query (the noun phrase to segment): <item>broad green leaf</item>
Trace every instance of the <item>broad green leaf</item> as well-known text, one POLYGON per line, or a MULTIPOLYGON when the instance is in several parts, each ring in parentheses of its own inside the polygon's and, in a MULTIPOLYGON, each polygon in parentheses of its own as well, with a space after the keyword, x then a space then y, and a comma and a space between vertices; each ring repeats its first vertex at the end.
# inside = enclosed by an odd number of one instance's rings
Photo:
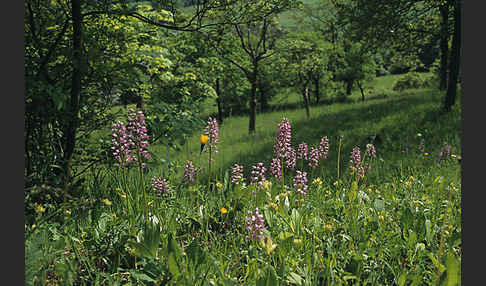
POLYGON ((350 202, 352 202, 356 199, 358 192, 358 185, 356 181, 353 181, 352 185, 351 186, 349 194, 349 198, 350 202))
POLYGON ((443 264, 439 263, 435 257, 434 257, 432 253, 428 253, 427 255, 431 260, 437 269, 438 267, 439 269, 439 273, 442 274, 446 269, 446 268, 443 264))
POLYGON ((421 285, 420 282, 421 284, 422 278, 424 276, 418 275, 413 275, 412 278, 412 284, 411 282, 410 286, 416 286, 421 285))
POLYGON ((179 246, 177 242, 173 237, 172 234, 169 234, 168 237, 168 244, 167 249, 168 247, 168 253, 174 253, 175 257, 175 258, 180 259, 182 254, 182 251, 179 246))
POLYGON ((193 264, 196 268, 199 265, 204 263, 206 259, 206 256, 204 252, 199 245, 196 240, 193 240, 188 247, 187 246, 186 253, 188 258, 193 264))
POLYGON ((425 222, 426 235, 426 239, 429 244, 430 244, 433 236, 433 234, 431 230, 431 222, 428 218, 425 222))
POLYGON ((447 286, 454 286, 460 284, 459 268, 460 266, 457 260, 453 254, 449 253, 447 257, 446 263, 447 265, 447 286))
POLYGON ((169 253, 167 264, 168 262, 168 268, 170 272, 174 277, 177 281, 177 279, 180 275, 179 267, 175 258, 175 256, 174 252, 169 253))
POLYGON ((289 273, 288 282, 293 283, 299 285, 303 284, 302 283, 302 279, 301 276, 294 272, 289 273))
POLYGON ((404 286, 406 281, 407 275, 407 271, 406 273, 405 271, 401 273, 400 277, 399 277, 397 282, 398 286, 404 286))
POLYGON ((412 232, 408 237, 408 241, 407 239, 408 245, 410 247, 415 246, 417 241, 417 234, 414 232, 412 232))
POLYGON ((269 227, 272 227, 273 225, 274 216, 271 210, 267 208, 265 208, 263 212, 264 212, 265 221, 266 221, 269 227))
POLYGON ((131 270, 130 273, 131 276, 136 279, 141 281, 150 282, 155 282, 157 281, 150 277, 146 274, 136 270, 131 270))
POLYGON ((264 272, 263 271, 263 276, 259 278, 256 282, 256 285, 259 286, 277 286, 278 284, 277 277, 275 269, 271 266, 268 266, 264 272))

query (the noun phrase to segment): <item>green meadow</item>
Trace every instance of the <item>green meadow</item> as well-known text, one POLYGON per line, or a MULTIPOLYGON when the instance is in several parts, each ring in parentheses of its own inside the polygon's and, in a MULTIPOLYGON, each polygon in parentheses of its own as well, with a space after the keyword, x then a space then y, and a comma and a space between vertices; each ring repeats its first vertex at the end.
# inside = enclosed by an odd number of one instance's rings
MULTIPOLYGON (((52 222, 40 214, 37 224, 26 227, 26 279, 46 285, 419 285, 455 285, 460 282, 461 248, 461 167, 460 163, 461 107, 460 102, 448 113, 442 113, 439 107, 444 95, 433 89, 413 89, 397 92, 391 89, 395 76, 378 77, 365 102, 360 102, 360 94, 355 93, 344 103, 323 104, 311 107, 309 120, 301 105, 287 110, 285 106, 300 102, 297 95, 286 95, 286 101, 275 99, 282 105, 279 111, 257 114, 255 135, 248 135, 248 116, 226 117, 218 129, 217 154, 211 154, 214 161, 209 161, 208 146, 201 152, 200 137, 204 129, 196 130, 178 150, 169 149, 163 144, 153 144, 147 147, 152 156, 145 169, 136 164, 123 170, 110 164, 90 170, 85 176, 86 188, 83 195, 65 202, 56 214, 61 217, 52 222), (318 168, 311 168, 306 161, 298 159, 294 170, 283 167, 284 179, 280 180, 270 175, 270 162, 273 157, 277 131, 282 118, 287 118, 291 127, 291 145, 296 149, 301 142, 316 147, 325 135, 329 140, 329 151, 326 159, 320 158, 318 168), (350 154, 354 147, 359 147, 363 159, 371 166, 364 176, 355 175, 350 168, 350 154), (249 180, 252 167, 259 162, 267 168, 265 183, 260 185, 249 180), (186 160, 192 161, 197 171, 193 183, 183 180, 186 160), (158 195, 152 181, 153 177, 166 179, 165 192, 158 195), (243 177, 236 183, 231 179, 234 163, 243 166, 243 177), (364 156, 368 142, 376 147, 376 158, 364 156), (296 182, 297 171, 306 172, 306 181, 296 182), (295 191, 306 184, 306 196, 295 191), (451 153, 444 155, 444 149, 448 144, 451 153), (256 230, 261 236, 251 238, 256 230)), ((124 109, 120 108, 120 120, 125 120, 124 109)), ((95 135, 110 137, 109 131, 95 135)))

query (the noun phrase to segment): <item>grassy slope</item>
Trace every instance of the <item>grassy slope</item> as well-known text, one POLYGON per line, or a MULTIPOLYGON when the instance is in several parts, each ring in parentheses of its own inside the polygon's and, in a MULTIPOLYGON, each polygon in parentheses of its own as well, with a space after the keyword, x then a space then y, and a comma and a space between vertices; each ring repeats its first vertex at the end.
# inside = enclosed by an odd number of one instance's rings
MULTIPOLYGON (((340 163, 342 168, 347 168, 349 153, 354 146, 359 146, 363 151, 368 141, 367 136, 378 134, 382 142, 376 144, 379 156, 384 159, 398 159, 407 145, 416 150, 419 142, 418 133, 424 134, 426 149, 432 156, 437 156, 439 145, 447 142, 453 145, 453 152, 460 153, 460 110, 457 106, 452 114, 441 115, 439 111, 443 97, 434 90, 411 90, 400 94, 391 91, 394 76, 378 78, 375 89, 390 96, 383 98, 371 98, 365 102, 347 103, 315 106, 311 107, 311 118, 307 120, 303 109, 280 111, 257 115, 256 124, 256 132, 254 136, 248 136, 248 120, 246 116, 227 118, 220 128, 219 153, 216 157, 213 170, 218 170, 218 176, 222 176, 224 171, 235 163, 244 164, 247 170, 258 161, 262 161, 268 166, 272 156, 274 140, 278 123, 283 116, 289 118, 292 127, 293 145, 295 149, 299 143, 305 142, 312 146, 317 146, 321 137, 328 136, 330 140, 331 150, 336 149, 338 136, 343 135, 343 145, 340 163)), ((181 152, 170 151, 168 156, 164 146, 152 146, 152 152, 156 154, 156 161, 153 165, 155 174, 167 174, 167 158, 177 163, 179 176, 182 176, 183 163, 187 160, 191 160, 205 171, 207 159, 207 154, 199 155, 199 132, 191 138, 181 152)), ((330 156, 315 174, 322 174, 325 178, 334 179, 336 175, 337 152, 330 152, 330 156)), ((383 164, 383 168, 388 168, 391 163, 383 164)))
MULTIPOLYGON (((184 159, 192 159, 196 165, 207 166, 205 155, 199 160, 199 134, 195 134, 182 152, 172 152, 170 158, 179 163, 178 176, 170 176, 169 180, 175 191, 173 197, 162 199, 162 207, 158 209, 161 220, 164 221, 162 233, 176 231, 178 241, 186 247, 194 237, 215 259, 224 276, 252 283, 257 276, 244 276, 258 271, 249 269, 263 265, 272 259, 285 262, 288 270, 303 275, 302 268, 306 264, 312 280, 323 273, 329 285, 338 285, 352 274, 361 282, 365 280, 371 285, 396 285, 398 277, 408 273, 407 280, 422 279, 423 285, 430 284, 435 280, 435 268, 429 257, 442 256, 442 261, 453 252, 460 262, 460 165, 451 159, 440 166, 435 163, 439 145, 445 142, 450 143, 454 154, 460 153, 460 98, 450 114, 439 113, 443 97, 435 90, 423 89, 397 93, 387 92, 388 97, 353 103, 315 106, 311 110, 311 119, 307 120, 303 109, 260 114, 257 118, 257 131, 255 136, 247 136, 248 117, 227 118, 220 129, 220 152, 216 157, 215 165, 220 174, 236 162, 244 165, 247 171, 254 162, 263 161, 267 167, 271 156, 276 129, 281 117, 287 116, 292 124, 293 146, 303 141, 315 146, 323 135, 329 136, 331 145, 328 159, 319 171, 324 183, 318 192, 315 184, 310 183, 319 173, 309 174, 309 193, 304 206, 295 208, 302 218, 299 230, 295 231, 295 238, 300 238, 302 244, 288 243, 281 235, 292 231, 278 216, 264 216, 272 239, 278 245, 272 257, 266 256, 244 240, 245 232, 243 225, 247 210, 258 206, 271 212, 269 206, 258 203, 231 189, 207 192, 204 184, 187 187, 180 184, 184 159), (368 134, 380 134, 383 143, 377 145, 378 160, 374 162, 372 171, 366 181, 360 183, 359 199, 352 199, 350 182, 343 179, 341 184, 332 184, 336 180, 337 136, 344 135, 341 163, 347 170, 350 150, 357 145, 364 149, 368 134), (427 156, 418 151, 419 132, 424 136, 427 156), (260 252, 260 264, 252 264, 251 257, 260 252), (326 259, 309 263, 311 253, 326 259), (353 269, 353 256, 364 269, 353 269), (430 235, 426 235, 426 220, 431 226, 430 235), (228 208, 228 214, 223 216, 220 211, 221 207, 228 208), (407 156, 403 150, 410 143, 411 151, 407 156), (446 244, 441 251, 439 244, 443 237, 446 244), (329 269, 331 256, 335 265, 329 269), (206 215, 200 215, 202 205, 206 215), (173 217, 179 218, 179 223, 174 223, 173 217), (415 239, 410 231, 414 229, 415 239)), ((124 206, 113 190, 118 183, 116 179, 99 188, 98 198, 109 197, 122 223, 124 206)), ((155 158, 148 168, 149 175, 165 176, 168 165, 160 160, 167 155, 162 146, 150 146, 155 158)), ((274 198, 281 188, 275 182, 269 198, 274 198)), ((284 213, 283 217, 289 221, 295 215, 284 213)), ((220 275, 214 268, 209 273, 220 275)), ((207 176, 200 174, 201 183, 207 176)), ((293 196, 290 204, 294 209, 293 196)), ((278 261, 275 267, 280 270, 278 261)))

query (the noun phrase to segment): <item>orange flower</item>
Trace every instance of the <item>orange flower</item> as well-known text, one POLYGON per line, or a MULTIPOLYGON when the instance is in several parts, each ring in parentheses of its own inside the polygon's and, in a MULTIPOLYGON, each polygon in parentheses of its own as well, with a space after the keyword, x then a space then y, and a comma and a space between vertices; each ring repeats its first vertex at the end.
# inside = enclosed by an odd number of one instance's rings
POLYGON ((209 138, 207 135, 202 134, 200 137, 201 146, 200 151, 201 154, 203 150, 206 143, 208 142, 209 138))
POLYGON ((200 140, 201 144, 205 145, 207 142, 209 138, 207 135, 202 134, 200 138, 200 140))

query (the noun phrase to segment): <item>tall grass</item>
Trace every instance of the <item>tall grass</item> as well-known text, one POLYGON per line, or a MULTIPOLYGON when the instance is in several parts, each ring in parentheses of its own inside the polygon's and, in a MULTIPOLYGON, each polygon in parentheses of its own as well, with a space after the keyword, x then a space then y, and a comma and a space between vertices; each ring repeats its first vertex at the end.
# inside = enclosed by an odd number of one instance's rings
POLYGON ((445 114, 440 111, 443 95, 432 89, 419 89, 354 103, 315 106, 311 108, 311 119, 307 119, 303 109, 272 112, 258 115, 255 135, 248 135, 248 118, 241 116, 226 119, 219 129, 219 153, 215 157, 213 178, 219 182, 207 188, 207 153, 200 153, 200 132, 195 133, 180 151, 170 150, 161 145, 152 145, 150 150, 154 158, 142 175, 134 168, 123 176, 118 168, 92 168, 85 178, 85 194, 59 211, 63 217, 43 224, 41 213, 37 225, 26 226, 26 284, 79 285, 208 285, 263 285, 401 285, 460 284, 461 254, 460 164, 451 157, 439 163, 437 159, 441 147, 446 143, 452 145, 452 154, 460 154, 460 100, 450 113, 445 114), (246 172, 257 162, 264 162, 267 167, 272 156, 277 126, 283 116, 288 118, 292 128, 292 143, 294 147, 303 142, 316 146, 322 136, 328 136, 330 144, 329 156, 316 171, 308 173, 308 195, 304 198, 292 191, 294 174, 285 174, 287 181, 283 184, 269 178, 273 182, 262 189, 249 185, 233 185, 227 172, 234 163, 244 165, 246 172), (358 181, 349 175, 349 154, 356 145, 363 151, 372 137, 378 154, 369 174, 358 181), (247 230, 245 223, 248 210, 260 209, 266 228, 263 241, 246 240, 247 230), (171 191, 167 196, 157 196, 149 191, 148 180, 154 176, 168 177, 171 191), (186 158, 202 169, 195 183, 182 183, 182 172, 186 158), (135 203, 128 207, 130 194, 138 195, 145 177, 148 203, 135 203), (338 180, 338 138, 341 142, 338 180), (424 139, 424 151, 419 148, 420 139, 424 139), (129 183, 124 184, 120 177, 126 177, 129 183))
MULTIPOLYGON (((268 165, 271 160, 277 125, 282 117, 286 117, 290 120, 294 145, 304 142, 317 146, 321 137, 328 136, 331 145, 336 146, 338 136, 343 136, 343 140, 341 164, 345 169, 348 165, 348 155, 355 144, 363 150, 369 141, 375 139, 378 154, 385 160, 393 159, 404 155, 405 148, 417 148, 420 138, 424 138, 428 153, 437 154, 440 144, 447 142, 453 146, 454 152, 460 153, 460 110, 457 106, 451 114, 441 114, 440 109, 443 97, 436 90, 412 90, 399 94, 393 94, 386 98, 371 99, 364 102, 323 105, 311 107, 311 118, 307 119, 303 109, 273 112, 257 115, 255 135, 248 135, 248 118, 244 116, 226 118, 220 129, 220 153, 215 156, 214 168, 220 179, 226 169, 236 162, 248 166, 260 161, 268 165), (419 132, 423 137, 418 137, 419 132)), ((182 161, 191 160, 197 164, 206 160, 199 153, 199 134, 194 134, 180 151, 169 150, 163 146, 152 146, 152 152, 165 155, 180 163, 175 167, 179 174, 182 170, 182 161)), ((337 157, 331 154, 316 173, 332 180, 336 175, 337 157)), ((168 164, 157 164, 161 174, 168 164)))

